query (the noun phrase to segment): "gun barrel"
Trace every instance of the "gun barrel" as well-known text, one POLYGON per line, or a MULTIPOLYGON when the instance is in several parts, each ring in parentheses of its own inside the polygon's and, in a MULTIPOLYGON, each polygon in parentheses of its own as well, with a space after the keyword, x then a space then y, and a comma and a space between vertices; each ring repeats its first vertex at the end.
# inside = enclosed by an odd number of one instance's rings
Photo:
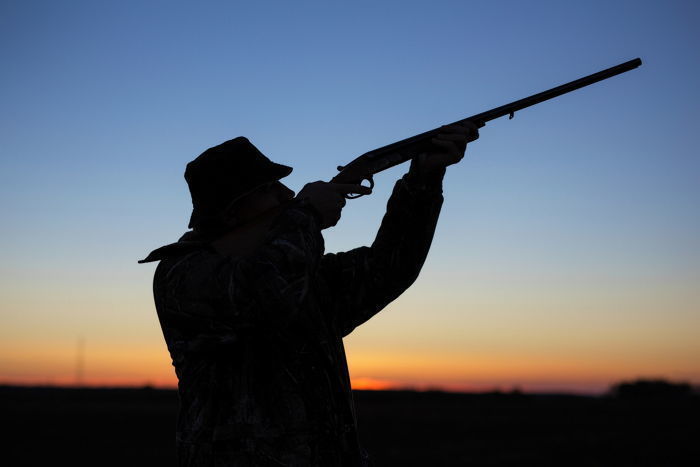
POLYGON ((514 112, 556 97, 631 70, 639 66, 643 63, 639 57, 631 60, 598 72, 533 95, 473 116, 466 119, 464 119, 483 123, 507 115, 512 115, 514 112))

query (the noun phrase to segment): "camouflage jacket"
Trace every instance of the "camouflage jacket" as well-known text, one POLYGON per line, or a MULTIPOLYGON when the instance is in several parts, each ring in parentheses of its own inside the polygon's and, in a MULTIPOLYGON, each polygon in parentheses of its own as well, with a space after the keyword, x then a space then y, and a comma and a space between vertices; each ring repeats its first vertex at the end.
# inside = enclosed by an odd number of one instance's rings
POLYGON ((179 409, 176 440, 180 466, 355 466, 367 463, 358 439, 351 387, 342 338, 394 300, 415 281, 427 255, 442 204, 441 181, 422 185, 408 173, 395 187, 373 246, 335 254, 324 254, 324 243, 315 212, 301 201, 292 202, 274 223, 263 245, 252 256, 237 257, 218 254, 205 242, 187 241, 187 235, 180 242, 154 251, 145 261, 161 260, 154 277, 154 294, 157 313, 179 382, 179 409))

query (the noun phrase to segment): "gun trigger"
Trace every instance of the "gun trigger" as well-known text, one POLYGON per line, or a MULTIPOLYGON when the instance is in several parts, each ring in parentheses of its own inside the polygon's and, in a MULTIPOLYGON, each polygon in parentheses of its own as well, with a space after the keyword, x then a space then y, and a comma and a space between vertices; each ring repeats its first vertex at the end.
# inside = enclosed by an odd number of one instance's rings
POLYGON ((337 170, 340 171, 341 171, 346 167, 344 166, 339 166, 341 165, 337 166, 337 170))
POLYGON ((509 118, 509 119, 513 119, 515 114, 515 113, 513 110, 511 113, 510 111, 509 118))
MULTIPOLYGON (((369 182, 369 186, 365 186, 368 188, 373 189, 375 184, 372 175, 371 175, 359 181, 361 185, 364 180, 366 180, 369 182)), ((355 199, 366 195, 362 194, 347 194, 343 196, 347 199, 355 199)))

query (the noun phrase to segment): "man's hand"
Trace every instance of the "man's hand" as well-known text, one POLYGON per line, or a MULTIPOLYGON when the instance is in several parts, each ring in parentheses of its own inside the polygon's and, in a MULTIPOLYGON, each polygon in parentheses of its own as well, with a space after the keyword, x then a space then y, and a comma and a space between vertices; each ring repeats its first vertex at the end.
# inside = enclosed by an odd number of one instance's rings
POLYGON ((431 152, 420 154, 418 157, 418 162, 420 173, 424 176, 429 177, 443 174, 447 166, 457 163, 463 159, 467 143, 475 140, 479 137, 477 125, 468 121, 464 123, 443 126, 439 134, 431 140, 434 148, 431 152))
POLYGON ((371 189, 362 185, 331 183, 321 181, 317 181, 305 185, 295 197, 299 199, 306 199, 313 208, 317 211, 321 218, 321 229, 325 229, 336 225, 341 217, 341 211, 346 203, 345 195, 353 193, 356 194, 371 194, 371 189))

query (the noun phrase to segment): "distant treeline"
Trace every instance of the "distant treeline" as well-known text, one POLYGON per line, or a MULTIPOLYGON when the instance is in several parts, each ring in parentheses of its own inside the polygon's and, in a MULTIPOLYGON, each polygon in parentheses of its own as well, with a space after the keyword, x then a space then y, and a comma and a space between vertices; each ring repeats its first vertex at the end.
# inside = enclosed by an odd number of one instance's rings
MULTIPOLYGON (((663 379, 642 379, 623 381, 614 384, 601 396, 627 399, 650 398, 667 399, 671 398, 700 397, 700 386, 694 386, 687 382, 674 382, 663 379)), ((0 393, 5 396, 12 393, 20 392, 24 394, 54 392, 69 393, 78 398, 85 394, 89 394, 93 397, 110 397, 114 394, 133 394, 139 397, 149 394, 153 397, 165 396, 170 397, 176 393, 176 389, 156 388, 149 385, 130 387, 115 387, 61 386, 43 385, 31 386, 8 384, 0 382, 0 393)), ((423 391, 408 388, 404 389, 368 390, 354 390, 355 393, 370 394, 377 392, 391 394, 401 397, 415 397, 410 394, 422 394, 425 398, 432 394, 457 397, 461 395, 470 396, 509 398, 516 398, 528 396, 594 397, 590 395, 562 393, 548 393, 544 394, 524 392, 519 389, 508 391, 497 390, 493 391, 472 393, 446 392, 436 388, 431 390, 423 391)))
POLYGON ((689 383, 685 382, 672 382, 662 379, 637 379, 639 380, 621 382, 612 386, 610 392, 613 396, 626 399, 643 398, 683 398, 698 395, 700 391, 689 383))

